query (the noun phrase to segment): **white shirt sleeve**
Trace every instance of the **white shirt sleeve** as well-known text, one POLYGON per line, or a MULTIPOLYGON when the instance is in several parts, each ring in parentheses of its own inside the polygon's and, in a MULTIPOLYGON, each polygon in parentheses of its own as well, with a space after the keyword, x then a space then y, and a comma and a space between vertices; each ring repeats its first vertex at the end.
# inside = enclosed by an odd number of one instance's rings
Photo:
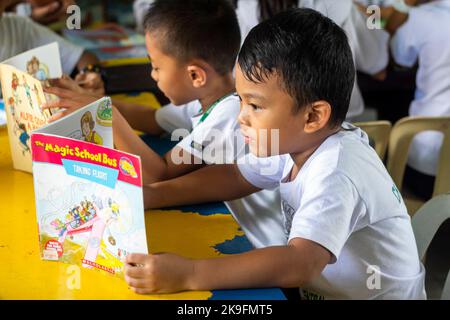
POLYGON ((16 38, 17 41, 21 41, 24 47, 22 51, 30 50, 30 49, 54 42, 58 42, 61 58, 62 67, 64 73, 69 74, 74 70, 84 51, 84 49, 71 43, 49 29, 36 23, 28 18, 22 17, 17 17, 17 23, 21 23, 21 36, 16 38))
POLYGON ((386 68, 389 61, 389 54, 388 49, 389 39, 389 35, 385 30, 369 29, 366 24, 367 17, 364 16, 353 3, 349 18, 352 25, 352 36, 349 35, 350 41, 355 43, 352 46, 355 56, 355 65, 358 70, 366 73, 372 75, 386 68))
POLYGON ((334 172, 329 173, 323 172, 317 174, 309 179, 308 188, 303 191, 300 206, 293 216, 288 242, 294 238, 301 238, 310 240, 319 244, 331 252, 333 256, 332 263, 336 261, 350 234, 355 231, 356 226, 359 225, 361 212, 366 212, 361 209, 362 202, 356 189, 351 181, 345 175, 334 172))
POLYGON ((144 33, 144 23, 145 17, 148 11, 148 10, 154 1, 155 0, 135 0, 133 4, 133 11, 136 22, 136 28, 138 32, 144 33))
POLYGON ((197 100, 195 101, 184 105, 176 106, 172 104, 168 104, 157 110, 155 114, 155 119, 159 126, 167 132, 171 133, 177 129, 181 129, 192 130, 192 117, 200 111, 200 105, 197 100))
POLYGON ((286 156, 275 156, 263 158, 259 158, 250 153, 244 157, 239 159, 238 164, 239 171, 246 180, 253 185, 261 189, 274 189, 279 187, 281 179, 283 178, 283 173, 286 162, 286 156))
POLYGON ((240 107, 239 100, 235 97, 229 97, 216 106, 205 120, 194 127, 191 133, 187 136, 177 145, 194 156, 203 160, 206 164, 216 163, 214 164, 232 163, 242 152, 243 144, 239 129, 238 118, 240 107))
POLYGON ((239 0, 237 3, 236 13, 238 20, 240 28, 241 36, 241 44, 242 44, 250 31, 254 27, 259 23, 259 5, 257 0, 239 0))
POLYGON ((400 65, 407 67, 411 67, 417 62, 418 56, 418 46, 416 42, 418 29, 414 27, 414 25, 410 22, 414 19, 410 16, 414 14, 414 10, 411 10, 410 15, 408 19, 396 32, 391 41, 391 50, 394 60, 400 65))

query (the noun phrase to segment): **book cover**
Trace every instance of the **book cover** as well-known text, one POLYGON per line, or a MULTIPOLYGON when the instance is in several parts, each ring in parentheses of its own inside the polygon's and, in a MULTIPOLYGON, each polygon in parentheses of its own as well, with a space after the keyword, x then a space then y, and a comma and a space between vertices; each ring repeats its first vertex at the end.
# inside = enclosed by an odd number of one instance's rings
POLYGON ((130 253, 148 253, 144 217, 141 166, 139 157, 119 151, 79 140, 46 134, 33 133, 31 139, 37 216, 41 257, 45 260, 59 261, 99 270, 122 277, 123 258, 130 253))

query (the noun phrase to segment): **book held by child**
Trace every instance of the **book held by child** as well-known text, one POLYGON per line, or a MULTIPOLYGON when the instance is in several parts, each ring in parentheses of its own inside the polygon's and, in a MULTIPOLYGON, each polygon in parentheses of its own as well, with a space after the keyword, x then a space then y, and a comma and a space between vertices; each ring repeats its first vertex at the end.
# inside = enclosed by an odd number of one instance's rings
POLYGON ((123 258, 130 253, 148 253, 147 246, 144 217, 141 166, 140 158, 136 156, 88 142, 49 134, 33 133, 31 138, 36 206, 41 257, 45 260, 59 261, 105 271, 111 274, 122 276, 123 258))

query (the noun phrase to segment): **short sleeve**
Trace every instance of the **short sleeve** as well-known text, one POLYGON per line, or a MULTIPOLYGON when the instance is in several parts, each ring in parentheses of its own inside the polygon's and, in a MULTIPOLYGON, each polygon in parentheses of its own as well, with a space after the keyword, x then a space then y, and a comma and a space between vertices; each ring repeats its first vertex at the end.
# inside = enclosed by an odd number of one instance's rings
POLYGON ((74 70, 84 51, 83 48, 73 44, 47 28, 38 24, 27 18, 20 17, 23 19, 23 25, 24 29, 22 34, 26 35, 26 50, 28 50, 47 44, 54 42, 58 42, 61 58, 62 67, 64 73, 69 74, 74 70))
POLYGON ((278 187, 282 178, 286 162, 286 156, 275 156, 263 158, 259 158, 250 153, 238 160, 238 168, 243 177, 251 184, 261 189, 274 189, 278 187))
POLYGON ((308 178, 308 187, 303 192, 300 206, 293 216, 288 241, 294 238, 301 238, 310 240, 319 244, 328 250, 333 254, 333 263, 336 261, 350 234, 360 227, 361 216, 364 215, 365 208, 354 185, 345 175, 331 172, 308 178))
POLYGON ((185 105, 176 106, 172 104, 166 105, 156 111, 155 115, 155 119, 159 126, 167 132, 171 133, 177 129, 181 129, 192 130, 192 122, 191 120, 194 115, 199 112, 200 105, 196 102, 192 102, 185 105))
POLYGON ((408 20, 397 30, 391 41, 391 50, 394 60, 400 65, 407 67, 411 67, 417 62, 418 56, 418 46, 416 42, 418 29, 420 29, 413 22, 414 8, 410 13, 408 20))
POLYGON ((177 145, 194 156, 200 159, 207 164, 216 164, 233 163, 239 156, 243 154, 245 146, 239 129, 238 118, 240 107, 238 98, 230 97, 217 106, 215 108, 204 121, 196 124, 191 133, 187 136, 177 145))

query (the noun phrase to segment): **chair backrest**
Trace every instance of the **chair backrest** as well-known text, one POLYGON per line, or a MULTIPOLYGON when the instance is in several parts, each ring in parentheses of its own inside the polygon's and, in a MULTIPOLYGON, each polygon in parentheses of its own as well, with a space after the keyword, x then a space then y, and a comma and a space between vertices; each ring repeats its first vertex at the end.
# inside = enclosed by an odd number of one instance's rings
POLYGON ((370 121, 366 122, 360 122, 352 123, 356 126, 359 127, 368 134, 369 138, 373 140, 375 144, 374 148, 381 159, 384 159, 386 152, 388 144, 390 134, 392 126, 391 122, 387 121, 370 121))
POLYGON ((450 161, 450 117, 407 117, 398 121, 392 129, 389 141, 388 150, 387 168, 398 188, 402 188, 403 179, 410 145, 415 135, 420 132, 429 130, 442 132, 444 136, 443 144, 441 149, 435 183, 434 186, 433 196, 444 193, 450 192, 450 161))
MULTIPOLYGON (((440 226, 448 219, 450 219, 450 194, 444 194, 442 195, 438 195, 427 202, 416 212, 411 221, 417 245, 420 260, 423 260, 431 242, 436 234, 440 226)), ((449 272, 441 297, 444 299, 450 299, 450 274, 449 272)))

